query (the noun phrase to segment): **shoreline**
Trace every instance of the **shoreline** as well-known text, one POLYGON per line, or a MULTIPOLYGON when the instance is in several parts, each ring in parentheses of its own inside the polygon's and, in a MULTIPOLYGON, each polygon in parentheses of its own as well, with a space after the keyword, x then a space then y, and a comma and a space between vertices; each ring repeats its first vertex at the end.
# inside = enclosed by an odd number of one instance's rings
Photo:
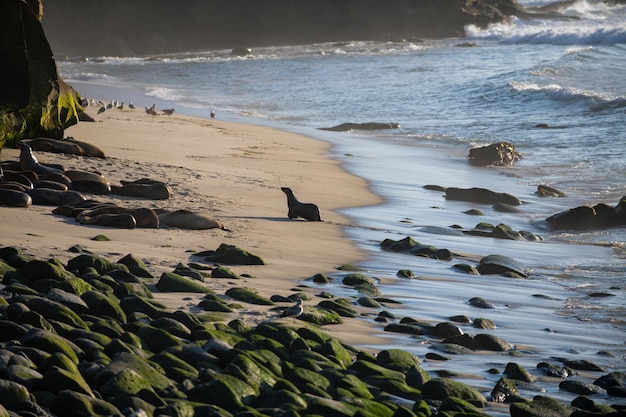
MULTIPOLYGON (((139 109, 112 109, 98 116, 95 108, 89 106, 86 111, 100 121, 80 123, 67 129, 66 135, 102 147, 108 159, 88 158, 42 152, 35 153, 40 162, 62 164, 65 168, 100 172, 116 186, 120 180, 133 180, 145 177, 165 181, 173 188, 173 198, 164 201, 136 200, 110 195, 96 198, 133 206, 149 206, 171 209, 188 209, 210 215, 223 223, 232 231, 228 232, 216 229, 197 231, 170 228, 129 230, 80 225, 73 220, 54 215, 50 206, 33 206, 28 209, 0 208, 0 220, 5 226, 3 245, 21 247, 26 253, 43 258, 56 257, 63 261, 76 255, 66 251, 73 245, 80 245, 108 258, 122 257, 129 253, 145 259, 157 278, 160 273, 173 270, 177 263, 190 263, 193 251, 214 250, 222 243, 232 244, 260 256, 267 264, 262 266, 233 266, 232 271, 257 277, 229 283, 253 288, 266 297, 277 294, 288 296, 297 290, 305 292, 316 305, 316 288, 302 288, 302 281, 318 273, 327 273, 342 264, 358 262, 365 254, 347 237, 343 227, 351 221, 337 211, 343 208, 376 204, 381 200, 370 191, 366 181, 347 172, 340 162, 327 155, 331 144, 312 138, 271 128, 175 114, 152 116, 139 109), (314 201, 322 211, 323 223, 287 219, 286 198, 280 186, 290 186, 302 201, 314 201), (90 240, 99 233, 110 237, 111 242, 94 242, 90 240)), ((346 343, 356 345, 374 341, 374 328, 363 320, 352 319, 329 330, 346 343)), ((188 308, 194 304, 198 295, 163 293, 157 297, 171 308, 188 308)), ((236 314, 253 325, 277 314, 250 304, 236 314)), ((19 150, 6 148, 0 155, 2 160, 19 160, 19 150)), ((222 280, 211 280, 207 285, 224 287, 222 280)))

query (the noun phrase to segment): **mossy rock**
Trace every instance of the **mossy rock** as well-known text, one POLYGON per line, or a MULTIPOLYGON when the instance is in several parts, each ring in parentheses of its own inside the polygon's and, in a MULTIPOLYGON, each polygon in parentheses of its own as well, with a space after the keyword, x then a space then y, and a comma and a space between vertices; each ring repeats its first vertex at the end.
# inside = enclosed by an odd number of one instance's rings
POLYGON ((135 355, 124 353, 120 353, 112 359, 110 363, 98 373, 98 380, 102 381, 106 381, 123 372, 128 369, 134 370, 144 379, 148 382, 157 393, 171 389, 173 382, 165 376, 162 370, 158 369, 147 361, 135 355))
POLYGON ((336 362, 344 369, 354 362, 354 356, 337 338, 330 338, 322 344, 315 349, 315 351, 336 362))
POLYGON ((230 375, 213 373, 210 382, 198 385, 192 388, 188 393, 188 398, 192 401, 196 401, 216 405, 224 408, 228 410, 235 410, 240 408, 247 404, 251 404, 255 399, 258 393, 248 384, 244 381, 230 375))
POLYGON ((231 265, 265 265, 265 262, 261 258, 233 245, 221 244, 217 250, 198 254, 200 256, 205 256, 205 261, 231 265))
POLYGON ((5 276, 4 275, 9 271, 14 272, 17 270, 15 268, 11 266, 3 260, 0 259, 0 278, 5 276))
POLYGON ((574 410, 572 407, 560 404, 557 400, 550 397, 542 396, 535 396, 531 402, 519 403, 512 403, 509 409, 511 417, 569 417, 574 410))
POLYGON ((406 381, 409 386, 420 389, 427 382, 432 379, 430 375, 427 371, 422 368, 417 366, 411 368, 406 371, 406 381))
POLYGON ((4 379, 0 379, 0 397, 2 405, 6 407, 10 410, 14 410, 19 409, 20 404, 24 401, 29 401, 30 397, 28 389, 24 386, 14 381, 4 379))
POLYGON ((228 289, 225 293, 226 295, 236 300, 246 302, 251 304, 260 305, 274 305, 274 302, 258 294, 251 289, 242 287, 235 287, 228 289))
POLYGON ((19 383, 30 389, 39 382, 43 379, 43 375, 35 369, 28 366, 17 364, 10 364, 4 371, 8 379, 19 383))
POLYGON ((368 275, 361 273, 352 273, 344 276, 342 280, 342 284, 349 286, 356 286, 362 284, 366 284, 375 285, 375 279, 368 275))
POLYGON ((182 292, 205 293, 210 293, 213 291, 200 282, 172 272, 163 272, 155 287, 162 292, 182 292))
POLYGON ((126 265, 109 261, 104 258, 86 254, 82 254, 69 260, 66 268, 70 271, 77 271, 81 272, 88 268, 93 268, 100 274, 105 274, 110 271, 117 269, 121 269, 127 272, 129 271, 126 265))
POLYGON ((357 301, 358 304, 364 307, 373 308, 383 308, 383 305, 377 301, 377 300, 370 296, 361 296, 357 301))
POLYGON ((166 330, 157 328, 149 325, 138 326, 135 332, 142 340, 142 341, 149 350, 155 353, 158 353, 164 350, 175 346, 184 344, 185 340, 172 334, 166 330))
POLYGON ((444 399, 438 409, 438 416, 445 417, 465 416, 478 417, 489 417, 489 414, 483 413, 480 409, 469 402, 457 397, 449 397, 444 399))
POLYGON ((290 363, 285 363, 283 367, 283 371, 285 378, 292 382, 297 386, 300 387, 304 384, 309 384, 325 392, 329 392, 331 385, 331 381, 319 372, 313 371, 303 368, 297 367, 290 363))
POLYGON ((74 274, 68 271, 61 265, 51 262, 39 260, 31 260, 21 267, 19 271, 25 277, 33 281, 40 280, 45 280, 64 281, 78 278, 74 274))
POLYGON ((165 416, 188 417, 192 417, 198 415, 222 416, 219 414, 196 414, 196 408, 199 404, 188 401, 178 400, 176 401, 156 408, 153 415, 156 416, 165 416))
POLYGON ((398 349, 388 349, 379 352, 376 358, 378 364, 386 368, 398 371, 405 372, 412 368, 419 366, 420 362, 417 356, 404 350, 398 349))
POLYGON ((87 395, 72 391, 66 390, 58 393, 50 409, 55 415, 63 415, 69 417, 91 416, 95 417, 116 416, 121 416, 122 412, 112 404, 106 401, 87 395))
POLYGON ((353 318, 357 316, 358 312, 354 309, 348 300, 344 298, 338 298, 333 300, 324 300, 319 303, 318 307, 329 310, 337 312, 340 316, 353 318))
POLYGON ((120 300, 120 305, 128 317, 133 313, 143 313, 153 319, 163 316, 167 316, 169 313, 166 306, 154 300, 134 294, 132 294, 120 300))
POLYGON ((154 298, 152 291, 143 283, 132 283, 122 282, 114 289, 113 294, 119 299, 121 299, 132 294, 135 294, 147 298, 154 298))
POLYGON ((318 416, 316 415, 327 417, 351 417, 355 415, 358 410, 358 407, 348 403, 340 401, 308 394, 303 394, 303 397, 308 404, 307 415, 318 416))
MULTIPOLYGON (((0 342, 9 342, 13 340, 18 340, 22 337, 28 332, 28 328, 18 323, 6 320, 0 320, 0 342)), ((26 314, 25 312, 21 315, 26 314)))
POLYGON ((405 376, 402 372, 389 369, 366 360, 358 359, 349 368, 349 370, 362 379, 366 377, 381 377, 387 379, 392 379, 404 382, 406 380, 405 376))
POLYGON ((144 391, 154 392, 153 388, 148 380, 139 373, 131 368, 127 368, 109 378, 98 386, 98 391, 102 396, 104 398, 111 399, 115 399, 130 395, 136 395, 141 393, 145 396, 144 391))
POLYGON ((300 337, 296 331, 284 325, 276 324, 264 323, 260 323, 254 330, 255 334, 263 335, 264 336, 277 341, 285 347, 289 347, 294 341, 300 337))
POLYGON ((214 278, 240 279, 241 279, 241 277, 228 268, 223 266, 218 266, 211 271, 211 277, 214 278))
POLYGON ((478 407, 484 407, 486 400, 482 393, 476 389, 470 386, 448 378, 435 378, 425 383, 421 388, 424 398, 442 401, 446 398, 451 397, 458 397, 478 407))
POLYGON ((535 377, 530 374, 530 372, 520 365, 513 362, 509 362, 506 366, 504 372, 503 372, 507 377, 511 379, 518 380, 531 383, 535 381, 535 377))
POLYGON ((336 394, 334 397, 355 397, 365 399, 370 399, 374 398, 369 386, 362 381, 356 376, 352 374, 340 371, 324 370, 323 374, 331 380, 336 394))
POLYGON ((260 407, 262 408, 303 411, 307 409, 307 403, 303 397, 291 391, 283 389, 269 391, 260 398, 260 407))
POLYGON ((377 297, 382 295, 382 293, 378 287, 375 286, 377 285, 366 283, 362 283, 358 285, 353 288, 361 295, 364 296, 373 297, 377 297))
POLYGON ((20 341, 23 346, 27 346, 37 348, 52 354, 56 352, 60 352, 67 356, 69 359, 77 365, 79 361, 79 353, 83 353, 80 348, 70 341, 56 334, 38 329, 31 329, 20 341))
POLYGON ((297 318, 300 320, 320 326, 327 325, 335 324, 339 324, 343 323, 343 322, 340 316, 337 312, 325 310, 317 307, 311 306, 304 306, 304 312, 297 318))
POLYGON ((81 296, 84 292, 88 291, 93 290, 92 286, 82 278, 77 277, 75 278, 60 282, 54 286, 57 288, 79 296, 81 296))
POLYGON ((167 377, 179 383, 186 379, 197 379, 199 374, 198 370, 188 363, 169 352, 165 351, 150 357, 149 361, 157 364, 164 370, 167 377))
POLYGON ((248 356, 242 353, 235 356, 223 370, 224 373, 245 381, 257 392, 271 391, 277 382, 279 377, 267 368, 254 361, 248 356))
POLYGON ((318 273, 308 279, 316 283, 326 284, 332 282, 334 278, 332 278, 327 275, 322 273, 318 273))
POLYGON ((48 388, 51 392, 56 393, 61 391, 68 390, 87 395, 94 396, 94 394, 90 387, 80 373, 74 373, 58 367, 56 366, 51 366, 45 373, 42 381, 42 385, 48 388))
POLYGON ((149 272, 145 263, 139 258, 132 254, 128 254, 122 258, 118 262, 118 264, 123 264, 127 266, 130 273, 136 276, 144 278, 153 278, 153 275, 149 272))
POLYGON ((420 390, 412 387, 405 383, 401 381, 392 379, 388 379, 380 378, 382 379, 380 384, 376 384, 380 389, 389 394, 402 398, 409 400, 416 401, 422 398, 422 395, 420 390))
POLYGON ((316 344, 323 344, 332 339, 334 339, 326 333, 314 327, 310 326, 304 326, 306 327, 301 327, 296 330, 299 335, 306 340, 310 346, 312 341, 316 344))
POLYGON ((283 361, 276 353, 267 349, 258 349, 256 350, 251 350, 245 351, 245 356, 249 358, 258 365, 262 368, 268 369, 272 374, 280 378, 284 378, 282 365, 283 361))
POLYGON ((108 317, 123 323, 127 323, 127 316, 122 308, 118 299, 113 296, 108 296, 98 291, 86 291, 81 297, 89 307, 90 314, 100 317, 108 317))

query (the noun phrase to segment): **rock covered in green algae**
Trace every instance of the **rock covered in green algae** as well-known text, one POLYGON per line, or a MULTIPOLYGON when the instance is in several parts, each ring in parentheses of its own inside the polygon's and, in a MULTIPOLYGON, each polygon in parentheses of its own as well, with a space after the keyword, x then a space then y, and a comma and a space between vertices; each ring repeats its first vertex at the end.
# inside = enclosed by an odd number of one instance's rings
POLYGON ((245 250, 232 245, 222 244, 214 251, 209 251, 196 253, 195 256, 204 257, 204 261, 231 265, 264 265, 265 263, 259 256, 252 254, 245 250))
POLYGON ((160 278, 156 285, 157 289, 162 292, 185 292, 206 293, 210 293, 213 291, 205 285, 197 281, 172 272, 163 272, 160 278))

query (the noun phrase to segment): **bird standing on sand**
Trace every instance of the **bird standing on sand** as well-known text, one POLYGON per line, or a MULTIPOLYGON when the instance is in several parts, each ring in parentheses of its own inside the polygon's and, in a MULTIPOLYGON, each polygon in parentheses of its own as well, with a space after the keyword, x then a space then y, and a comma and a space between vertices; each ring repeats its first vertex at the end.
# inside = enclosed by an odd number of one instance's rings
POLYGON ((100 114, 106 111, 106 110, 105 106, 101 106, 97 112, 97 114, 100 114))
POLYGON ((294 323, 296 318, 300 316, 303 312, 304 310, 302 304, 302 299, 297 299, 296 304, 288 308, 281 313, 280 317, 293 317, 294 323))
POLYGON ((168 115, 172 115, 175 111, 175 109, 173 108, 171 109, 163 109, 163 114, 168 115))
POLYGON ((210 112, 210 117, 213 118, 217 117, 216 116, 215 112, 213 111, 210 112))
POLYGON ((130 109, 135 109, 135 107, 132 102, 131 100, 128 106, 130 109))

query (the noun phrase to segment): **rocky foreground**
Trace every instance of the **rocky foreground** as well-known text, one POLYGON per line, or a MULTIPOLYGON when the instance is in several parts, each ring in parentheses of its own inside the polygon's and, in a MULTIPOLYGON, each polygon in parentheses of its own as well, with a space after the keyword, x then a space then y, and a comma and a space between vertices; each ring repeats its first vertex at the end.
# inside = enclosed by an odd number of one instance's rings
MULTIPOLYGON (((453 379, 428 375, 415 355, 393 348, 373 355, 342 343, 322 331, 319 326, 342 320, 337 310, 308 306, 300 317, 269 320, 252 328, 238 318, 225 323, 240 303, 263 303, 269 306, 291 303, 298 295, 275 297, 274 301, 261 298, 248 288, 231 287, 221 296, 202 283, 201 265, 182 267, 155 278, 143 262, 130 254, 115 262, 72 248, 78 254, 64 265, 60 261, 33 259, 12 246, 0 249, 0 273, 3 288, 0 300, 0 416, 346 416, 487 416, 489 403, 509 402, 511 416, 622 416, 626 407, 597 405, 583 393, 568 406, 544 395, 525 400, 517 391, 517 385, 528 383, 529 373, 511 361, 489 396, 453 379), (154 300, 151 288, 164 292, 193 292, 205 294, 198 313, 170 310, 154 300)), ((624 373, 610 373, 598 379, 594 386, 619 396, 626 392, 624 373)), ((205 257, 213 261, 234 250, 238 256, 255 256, 225 244, 205 257)), ((229 276, 227 267, 212 267, 211 276, 229 276)), ((434 331, 446 332, 442 326, 434 331)))

